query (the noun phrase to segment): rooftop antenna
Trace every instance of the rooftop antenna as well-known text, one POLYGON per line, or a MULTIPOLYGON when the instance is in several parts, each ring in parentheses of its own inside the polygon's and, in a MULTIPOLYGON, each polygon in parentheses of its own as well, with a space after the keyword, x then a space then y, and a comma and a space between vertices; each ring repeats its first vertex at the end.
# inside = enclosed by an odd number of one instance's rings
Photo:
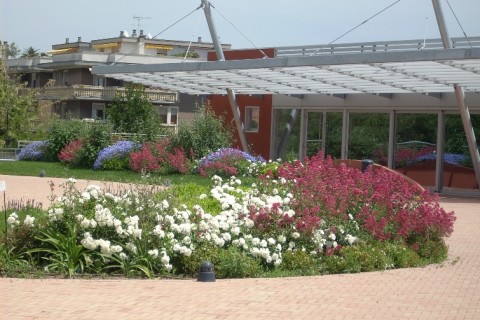
POLYGON ((141 21, 147 19, 151 19, 151 17, 134 16, 133 16, 134 17, 132 18, 137 20, 137 30, 140 30, 140 27, 141 21))

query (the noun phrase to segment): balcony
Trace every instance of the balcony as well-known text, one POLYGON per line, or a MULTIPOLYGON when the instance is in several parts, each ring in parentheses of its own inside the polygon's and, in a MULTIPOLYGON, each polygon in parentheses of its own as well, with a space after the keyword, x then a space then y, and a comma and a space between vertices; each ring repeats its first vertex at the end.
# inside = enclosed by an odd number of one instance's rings
MULTIPOLYGON (((54 100, 87 100, 108 101, 112 101, 116 95, 123 97, 125 94, 125 88, 121 87, 106 87, 83 85, 74 85, 70 86, 56 86, 43 88, 37 92, 37 99, 54 100)), ((172 92, 150 89, 145 89, 145 92, 148 98, 151 102, 162 103, 176 103, 178 100, 178 95, 176 92, 172 92)))

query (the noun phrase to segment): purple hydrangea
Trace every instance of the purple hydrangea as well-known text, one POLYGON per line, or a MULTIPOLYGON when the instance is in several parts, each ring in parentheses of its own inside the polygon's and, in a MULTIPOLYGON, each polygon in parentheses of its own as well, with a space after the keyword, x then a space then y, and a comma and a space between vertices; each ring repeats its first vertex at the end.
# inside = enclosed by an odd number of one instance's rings
POLYGON ((264 158, 260 156, 253 156, 245 152, 238 149, 232 148, 222 148, 214 152, 213 152, 201 159, 200 163, 205 162, 213 161, 217 161, 226 158, 231 158, 244 159, 253 162, 265 162, 264 158))
POLYGON ((48 141, 34 141, 23 148, 19 154, 18 158, 19 160, 28 161, 40 161, 45 159, 45 156, 44 151, 48 143, 48 141))
MULTIPOLYGON (((462 162, 466 160, 466 156, 462 154, 445 153, 444 156, 444 162, 456 165, 460 165, 462 162)), ((430 160, 436 160, 436 153, 433 153, 425 155, 415 158, 415 162, 419 161, 430 160)))
POLYGON ((208 164, 215 162, 227 162, 245 160, 252 162, 266 162, 264 158, 260 156, 254 156, 238 149, 232 148, 222 148, 218 150, 209 154, 201 159, 199 163, 197 168, 199 169, 204 166, 208 166, 208 164))
POLYGON ((135 149, 136 145, 133 141, 120 141, 116 143, 101 150, 98 155, 94 163, 93 167, 95 170, 99 170, 103 168, 103 163, 107 160, 118 158, 126 157, 135 149))

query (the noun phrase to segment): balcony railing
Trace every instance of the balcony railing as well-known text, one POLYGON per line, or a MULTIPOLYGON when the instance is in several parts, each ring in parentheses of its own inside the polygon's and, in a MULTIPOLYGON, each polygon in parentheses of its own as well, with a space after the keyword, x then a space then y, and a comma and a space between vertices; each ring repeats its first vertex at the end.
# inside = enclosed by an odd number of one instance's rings
MULTIPOLYGON (((47 87, 42 89, 37 92, 37 97, 43 99, 70 100, 91 100, 110 101, 114 99, 117 95, 123 97, 125 96, 125 88, 121 87, 105 87, 82 85, 73 85, 68 87, 62 86, 47 87)), ((177 93, 150 89, 145 89, 145 93, 150 101, 154 102, 173 103, 177 102, 178 98, 177 93)))

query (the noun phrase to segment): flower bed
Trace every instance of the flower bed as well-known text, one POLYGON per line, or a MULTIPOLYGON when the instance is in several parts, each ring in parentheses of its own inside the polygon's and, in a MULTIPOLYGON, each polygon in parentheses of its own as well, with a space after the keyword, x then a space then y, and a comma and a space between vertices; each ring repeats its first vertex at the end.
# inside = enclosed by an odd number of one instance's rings
POLYGON ((342 165, 336 167, 330 159, 324 160, 320 155, 304 161, 280 164, 276 171, 278 178, 264 176, 251 186, 245 186, 239 179, 232 177, 225 182, 220 176, 212 176, 212 187, 209 194, 185 195, 197 198, 197 204, 187 207, 180 198, 175 198, 173 190, 154 194, 145 186, 117 194, 105 193, 96 186, 90 186, 83 190, 76 190, 74 180, 66 181, 64 194, 53 207, 33 221, 31 216, 23 219, 20 214, 12 214, 9 218, 8 245, 18 248, 15 253, 51 271, 72 276, 79 273, 119 273, 130 276, 194 275, 202 261, 209 260, 214 263, 218 277, 240 277, 279 274, 311 274, 366 271, 419 265, 444 259, 447 251, 442 239, 453 232, 454 214, 439 207, 436 197, 398 179, 394 173, 382 170, 362 172, 342 165), (208 211, 203 208, 219 208, 208 211))

